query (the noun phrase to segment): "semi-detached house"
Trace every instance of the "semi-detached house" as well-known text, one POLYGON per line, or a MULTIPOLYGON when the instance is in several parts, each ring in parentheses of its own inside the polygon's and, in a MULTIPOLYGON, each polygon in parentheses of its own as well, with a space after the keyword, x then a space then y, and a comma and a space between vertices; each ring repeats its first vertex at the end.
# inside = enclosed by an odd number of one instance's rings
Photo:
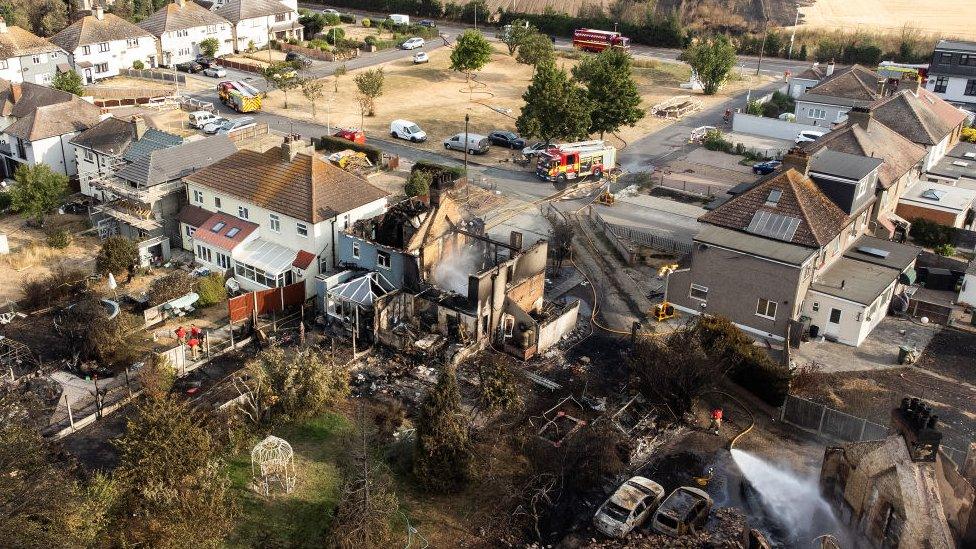
POLYGON ((233 51, 238 52, 245 51, 252 47, 261 48, 268 44, 270 40, 303 39, 303 26, 299 23, 297 9, 294 2, 287 3, 276 0, 228 0, 215 9, 215 13, 231 23, 233 38, 233 51))
POLYGON ((13 83, 30 82, 49 86, 58 69, 58 64, 67 64, 67 53, 49 41, 17 26, 7 26, 5 21, 0 16, 0 78, 13 83))
POLYGON ((845 120, 848 112, 855 106, 868 106, 884 94, 884 79, 877 73, 859 65, 855 65, 835 72, 833 64, 829 64, 825 73, 824 79, 818 84, 801 93, 796 98, 795 114, 797 123, 822 127, 827 131, 835 124, 845 120))
POLYGON ((98 80, 118 75, 121 69, 130 69, 137 60, 150 68, 158 65, 156 38, 152 34, 136 25, 110 13, 105 13, 102 7, 94 7, 93 13, 79 19, 52 37, 52 42, 68 52, 71 66, 82 78, 84 83, 89 84, 98 80))
POLYGON ((158 38, 157 60, 160 65, 168 66, 192 60, 202 53, 199 43, 211 38, 216 39, 219 45, 216 55, 220 56, 233 53, 233 33, 230 22, 219 15, 191 1, 181 0, 174 0, 139 23, 140 27, 158 38))
MULTIPOLYGON (((333 269, 336 263, 336 245, 341 232, 349 228, 355 221, 382 213, 386 207, 387 193, 371 185, 364 179, 326 162, 298 138, 288 137, 282 145, 262 153, 242 150, 184 178, 189 205, 179 215, 185 248, 193 250, 197 263, 217 271, 230 272, 244 290, 259 290, 309 279, 333 269)), ((315 289, 311 284, 306 284, 306 295, 311 296, 315 289)))
POLYGON ((929 67, 927 89, 936 94, 947 101, 964 106, 970 109, 976 108, 976 42, 951 40, 940 40, 935 47, 929 67))

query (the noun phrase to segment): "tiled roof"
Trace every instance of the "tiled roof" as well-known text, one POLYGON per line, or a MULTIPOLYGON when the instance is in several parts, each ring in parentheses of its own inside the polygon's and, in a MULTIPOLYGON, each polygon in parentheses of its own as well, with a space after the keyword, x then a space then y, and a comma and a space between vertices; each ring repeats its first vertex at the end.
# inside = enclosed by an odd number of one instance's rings
POLYGON ((151 151, 146 155, 136 159, 116 173, 116 177, 144 186, 155 185, 182 178, 192 174, 196 171, 211 165, 232 155, 238 151, 231 139, 225 135, 217 135, 211 137, 174 146, 151 151))
POLYGON ((251 234, 260 227, 256 224, 222 212, 218 212, 213 214, 194 231, 193 237, 194 241, 214 246, 224 250, 231 251, 251 234))
POLYGON ((212 213, 196 205, 187 205, 182 208, 177 217, 178 221, 193 227, 199 227, 211 217, 212 213))
POLYGON ((308 268, 314 260, 316 256, 308 251, 303 250, 299 250, 293 263, 292 264, 293 267, 304 270, 308 268))
POLYGON ((229 0, 216 10, 215 13, 233 23, 237 23, 243 20, 291 12, 292 10, 282 2, 275 0, 229 0))
POLYGON ((928 146, 937 144, 965 120, 966 114, 925 89, 918 89, 918 96, 910 90, 903 90, 877 101, 872 107, 873 116, 913 142, 928 146))
POLYGON ((870 157, 882 158, 884 161, 878 171, 879 184, 887 189, 923 159, 926 153, 925 149, 909 140, 879 121, 873 118, 867 121, 866 125, 862 125, 850 118, 841 125, 815 141, 802 146, 804 150, 811 153, 824 149, 870 157))
POLYGON ((242 150, 186 178, 187 181, 205 186, 216 191, 232 195, 266 209, 312 223, 318 223, 385 197, 387 193, 369 184, 366 180, 307 153, 298 153, 291 162, 284 159, 279 148, 273 148, 263 153, 242 150))
POLYGON ((73 94, 29 82, 13 84, 0 78, 0 104, 2 108, 0 115, 20 118, 28 115, 40 106, 49 105, 71 101, 77 98, 73 94))
POLYGON ((825 77, 825 69, 818 64, 814 64, 793 77, 796 78, 820 81, 825 77))
POLYGON ((80 46, 133 38, 143 37, 154 39, 153 35, 136 25, 111 13, 105 13, 100 20, 96 15, 87 15, 76 21, 49 39, 66 51, 72 53, 80 46))
POLYGON ((219 15, 191 1, 187 1, 182 5, 176 2, 170 2, 139 23, 139 27, 157 36, 161 36, 165 32, 214 25, 228 24, 228 21, 219 15))
POLYGON ((5 133, 29 141, 33 141, 82 131, 99 122, 101 114, 101 109, 79 98, 71 101, 38 107, 28 115, 18 119, 2 131, 5 133))
POLYGON ((183 143, 183 139, 176 135, 153 128, 147 128, 142 138, 132 143, 128 148, 123 155, 124 159, 131 162, 148 155, 154 151, 176 146, 183 143))
POLYGON ((802 246, 818 248, 828 244, 846 225, 847 215, 809 179, 793 168, 774 174, 751 189, 700 217, 698 221, 735 230, 756 233, 747 230, 754 221, 758 211, 800 220, 791 238, 781 240, 802 246), (773 206, 769 204, 772 190, 781 193, 773 206))
POLYGON ((7 26, 5 32, 0 32, 0 59, 9 59, 14 57, 38 54, 59 50, 59 48, 51 42, 17 26, 7 26))
POLYGON ((839 70, 819 84, 807 90, 806 94, 859 101, 868 102, 876 100, 878 96, 878 82, 880 75, 860 65, 855 65, 839 70))
POLYGON ((178 136, 152 128, 147 128, 141 139, 135 140, 135 127, 132 121, 119 119, 113 116, 105 119, 74 137, 70 143, 106 154, 117 156, 123 155, 129 161, 149 153, 153 150, 177 145, 182 143, 182 139, 178 136))

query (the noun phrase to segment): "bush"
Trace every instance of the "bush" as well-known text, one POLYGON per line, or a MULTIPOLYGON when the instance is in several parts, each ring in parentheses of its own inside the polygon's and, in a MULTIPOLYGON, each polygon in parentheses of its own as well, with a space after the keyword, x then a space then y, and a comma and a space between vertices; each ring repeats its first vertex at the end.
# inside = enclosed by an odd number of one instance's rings
POLYGON ((201 307, 209 307, 227 300, 227 291, 223 275, 219 273, 212 273, 198 281, 198 287, 199 301, 196 303, 201 307))
MULTIPOLYGON (((962 129, 961 136, 961 140, 967 142, 976 143, 976 128, 967 127, 962 129)), ((1 201, 0 205, 2 205, 1 201)))
POLYGON ((909 235, 916 243, 922 246, 935 249, 945 245, 951 245, 955 242, 956 228, 943 225, 921 218, 915 218, 910 221, 912 223, 909 235))
POLYGON ((72 235, 65 229, 61 228, 48 231, 46 238, 46 242, 49 247, 57 249, 64 249, 71 245, 72 239, 72 235))
POLYGON ((789 392, 791 374, 787 368, 773 361, 765 351, 755 346, 752 341, 727 319, 713 316, 703 316, 698 319, 695 327, 710 354, 727 361, 730 366, 728 376, 736 383, 772 406, 781 406, 789 392))
POLYGON ((138 262, 138 250, 136 245, 133 241, 121 236, 113 236, 104 240, 100 250, 96 258, 96 269, 98 273, 105 274, 112 273, 117 275, 125 272, 138 262))
POLYGON ((47 276, 27 279, 20 285, 25 298, 20 302, 29 309, 33 309, 49 305, 65 296, 75 294, 83 289, 89 276, 89 272, 79 267, 68 267, 64 265, 60 265, 47 276))
POLYGON ((411 169, 411 172, 422 171, 430 173, 432 180, 441 174, 445 173, 450 174, 452 181, 459 179, 463 176, 463 168, 448 166, 423 160, 416 161, 411 169))
POLYGON ((364 28, 368 28, 371 27, 372 23, 370 19, 368 18, 364 18, 361 20, 361 24, 364 28))
POLYGON ((175 271, 162 277, 153 280, 146 292, 149 306, 157 306, 190 293, 194 291, 195 281, 194 277, 183 271, 175 271))
POLYGON ((707 132, 703 141, 703 145, 707 150, 726 152, 724 153, 733 154, 735 149, 732 143, 724 138, 723 133, 719 130, 715 129, 707 132))
MULTIPOLYGON (((356 24, 356 19, 355 15, 351 14, 340 14, 339 18, 340 22, 345 23, 356 24)), ((363 25, 366 26, 368 25, 363 25)))
POLYGON ((9 192, 4 191, 0 191, 0 212, 4 211, 11 207, 12 202, 12 198, 9 192))
POLYGON ((133 63, 132 68, 136 70, 143 70, 145 67, 144 63, 140 60, 135 60, 133 63))
POLYGON ((430 186, 432 179, 432 173, 421 170, 414 170, 411 173, 404 187, 404 191, 407 197, 426 196, 429 192, 430 186))
POLYGON ((946 243, 938 246, 934 249, 935 253, 941 256, 948 257, 955 255, 956 250, 954 246, 951 244, 946 243))
POLYGON ((366 154, 367 157, 374 165, 382 163, 382 151, 372 146, 355 143, 347 140, 330 136, 324 136, 315 141, 315 150, 323 150, 330 153, 337 152, 349 149, 366 154))

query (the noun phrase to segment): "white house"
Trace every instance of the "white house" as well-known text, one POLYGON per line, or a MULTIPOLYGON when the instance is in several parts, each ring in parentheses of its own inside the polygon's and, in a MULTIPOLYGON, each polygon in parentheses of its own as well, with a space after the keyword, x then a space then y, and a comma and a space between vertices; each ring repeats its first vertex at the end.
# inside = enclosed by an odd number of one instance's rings
POLYGON ((968 266, 963 278, 957 302, 963 304, 967 304, 976 308, 976 259, 969 261, 968 266))
POLYGON ((98 6, 94 9, 92 14, 82 17, 52 37, 51 41, 69 53, 70 63, 74 70, 80 74, 85 84, 120 74, 120 69, 132 68, 134 63, 138 61, 149 67, 154 67, 158 65, 157 42, 156 37, 138 26, 110 13, 105 13, 102 7, 98 6))
MULTIPOLYGON (((258 290, 313 278, 317 274, 330 271, 335 266, 339 234, 357 220, 371 217, 383 212, 386 205, 387 193, 371 185, 364 179, 332 165, 314 153, 299 139, 288 137, 281 146, 262 153, 242 150, 184 178, 189 205, 179 216, 185 243, 194 251, 197 262, 215 270, 232 271, 243 289, 258 290), (201 222, 203 209, 212 215, 201 222)), ((306 296, 314 294, 313 284, 306 286, 306 296)))
POLYGON ((950 103, 964 106, 969 109, 976 108, 976 42, 949 40, 940 40, 934 50, 928 73, 926 88, 950 103))
POLYGON ((268 44, 269 39, 284 40, 294 38, 299 40, 303 39, 303 28, 298 19, 298 13, 294 2, 287 3, 276 0, 228 0, 215 9, 215 13, 229 21, 232 26, 235 53, 254 47, 260 48, 268 44))
POLYGON ((167 66, 192 60, 202 53, 199 43, 212 38, 218 41, 217 56, 233 53, 233 34, 231 22, 192 1, 176 0, 161 8, 146 19, 139 23, 140 27, 157 37, 159 46, 157 58, 160 65, 167 66))
POLYGON ((879 83, 882 79, 877 73, 859 65, 856 65, 834 72, 832 64, 827 67, 824 79, 819 83, 796 96, 795 116, 798 123, 822 127, 828 130, 835 124, 846 120, 847 112, 856 106, 867 106, 882 96, 883 88, 879 83))
POLYGON ((19 164, 35 165, 41 163, 48 164, 54 171, 70 176, 77 175, 77 165, 73 148, 70 143, 71 139, 81 132, 99 122, 102 115, 101 109, 78 97, 71 96, 71 100, 37 106, 23 116, 15 120, 0 133, 0 155, 3 159, 4 177, 12 177, 19 164))
POLYGON ((7 26, 4 20, 0 17, 0 77, 12 83, 30 82, 45 85, 49 85, 57 71, 58 64, 67 63, 67 54, 60 48, 49 41, 17 26, 7 26))
POLYGON ((874 117, 909 140, 926 148, 927 154, 923 162, 923 171, 927 171, 940 162, 959 140, 962 130, 967 118, 964 112, 943 100, 935 94, 920 86, 915 88, 900 90, 877 101, 871 108, 874 117))

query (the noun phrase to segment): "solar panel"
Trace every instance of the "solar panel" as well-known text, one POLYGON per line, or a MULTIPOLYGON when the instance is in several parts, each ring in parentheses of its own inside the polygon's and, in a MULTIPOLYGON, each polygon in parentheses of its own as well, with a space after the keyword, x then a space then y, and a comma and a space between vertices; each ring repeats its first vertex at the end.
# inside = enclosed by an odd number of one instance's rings
POLYGON ((877 248, 862 246, 864 247, 857 247, 857 250, 865 254, 884 259, 887 258, 890 253, 889 251, 877 248))
POLYGON ((797 218, 769 212, 765 211, 757 211, 754 215, 749 225, 746 230, 751 233, 788 242, 791 242, 797 230, 801 220, 797 218))

